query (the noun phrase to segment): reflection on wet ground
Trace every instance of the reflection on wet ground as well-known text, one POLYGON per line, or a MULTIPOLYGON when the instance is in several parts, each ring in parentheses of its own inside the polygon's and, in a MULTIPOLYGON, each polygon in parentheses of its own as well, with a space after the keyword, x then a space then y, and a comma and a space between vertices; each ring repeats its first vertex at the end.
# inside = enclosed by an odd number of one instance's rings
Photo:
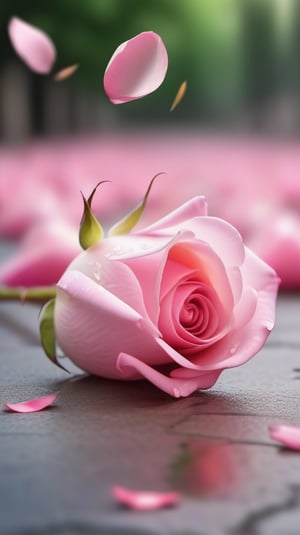
POLYGON ((170 479, 175 488, 187 495, 209 498, 229 497, 234 493, 238 486, 238 477, 241 476, 233 445, 225 442, 217 441, 200 440, 187 443, 181 445, 178 456, 171 466, 171 472, 170 479))

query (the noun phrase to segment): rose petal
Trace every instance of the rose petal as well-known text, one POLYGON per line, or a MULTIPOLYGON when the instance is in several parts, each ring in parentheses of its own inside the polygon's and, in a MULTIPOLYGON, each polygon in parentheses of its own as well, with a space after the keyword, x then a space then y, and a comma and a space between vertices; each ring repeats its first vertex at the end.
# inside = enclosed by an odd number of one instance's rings
POLYGON ((34 227, 29 232, 21 246, 13 257, 0 265, 0 283, 12 287, 21 286, 25 287, 40 286, 46 286, 55 284, 70 263, 81 250, 78 241, 78 233, 70 226, 62 222, 57 222, 47 221, 44 223, 34 227))
MULTIPOLYGON (((201 218, 201 214, 191 214, 191 218, 184 217, 184 212, 179 213, 178 220, 175 211, 170 214, 156 223, 140 231, 139 234, 146 234, 157 233, 160 235, 174 235, 174 233, 181 231, 189 231, 193 232, 195 236, 201 237, 201 240, 207 242, 214 251, 223 261, 228 267, 237 266, 243 263, 245 256, 244 245, 240 233, 229 223, 219 218, 206 216, 201 218)), ((197 205, 191 206, 189 202, 182 206, 188 208, 197 208, 197 205)), ((205 198, 196 198, 192 200, 202 201, 204 209, 205 198)))
POLYGON ((195 197, 181 205, 179 207, 157 221, 148 226, 147 227, 135 232, 135 234, 148 234, 150 235, 157 232, 162 234, 173 235, 173 230, 170 229, 175 226, 179 226, 186 222, 187 220, 202 216, 207 216, 207 203, 205 197, 200 195, 195 197))
POLYGON ((37 28, 25 22, 17 17, 14 17, 9 20, 8 31, 11 42, 16 52, 29 67, 36 72, 44 74, 50 71, 54 63, 56 56, 55 46, 49 37, 43 32, 37 28))
MULTIPOLYGON (((157 370, 146 364, 144 356, 142 361, 129 354, 124 353, 120 353, 117 363, 118 369, 122 372, 124 379, 130 378, 133 369, 134 370, 157 387, 168 394, 176 398, 182 397, 186 397, 200 388, 202 388, 201 381, 201 375, 198 374, 190 378, 179 379, 166 376, 157 370)), ((214 383, 210 383, 209 387, 214 383)))
POLYGON ((27 413, 36 412, 44 409, 49 406, 56 400, 57 394, 52 394, 45 396, 26 401, 15 403, 5 403, 5 406, 10 410, 14 412, 23 413, 27 413))
MULTIPOLYGON (((193 277, 197 280, 213 287, 221 302, 225 311, 230 312, 233 306, 233 295, 226 271, 220 257, 215 252, 205 241, 189 240, 185 239, 182 243, 179 240, 170 250, 168 260, 162 279, 162 284, 160 292, 161 301, 172 288, 176 288, 179 282, 189 277, 189 269, 191 278, 193 277), (184 264, 181 262, 184 258, 184 264)), ((224 316, 224 323, 227 321, 224 316)))
POLYGON ((133 38, 123 43, 117 48, 107 66, 104 76, 104 88, 107 95, 113 104, 119 104, 140 98, 154 91, 160 86, 164 79, 166 74, 168 63, 168 58, 165 46, 159 35, 151 31, 147 31, 139 34, 133 38))
POLYGON ((274 426, 269 426, 269 433, 271 438, 279 442, 285 446, 291 449, 295 450, 300 451, 300 426, 278 425, 274 426))
POLYGON ((145 307, 147 311, 146 313, 156 325, 159 312, 159 298, 158 294, 162 272, 169 248, 181 238, 190 237, 189 233, 178 233, 175 237, 145 236, 126 235, 112 237, 105 240, 100 244, 91 248, 81 255, 71 264, 70 269, 82 272, 99 282, 103 286, 145 316, 145 307), (122 265, 126 267, 121 275, 122 265), (139 281, 144 281, 142 289, 139 281))
MULTIPOLYGON (((80 367, 89 372, 103 377, 114 378, 123 378, 116 364, 118 356, 123 350, 138 357, 142 355, 149 364, 162 364, 170 361, 165 352, 161 350, 156 341, 157 331, 154 325, 126 303, 79 271, 67 271, 60 280, 58 284, 58 292, 55 309, 55 325, 58 343, 63 351, 80 367)), ((130 379, 140 378, 140 374, 132 373, 130 379)))
POLYGON ((114 486, 112 489, 112 495, 117 501, 132 509, 143 511, 156 510, 165 507, 177 505, 181 499, 179 492, 163 492, 141 491, 133 491, 127 488, 119 486, 114 486))
POLYGON ((300 219, 298 214, 289 213, 282 209, 282 211, 275 215, 255 232, 253 232, 249 245, 266 263, 272 266, 283 280, 285 288, 299 288, 300 284, 300 272, 299 268, 300 258, 300 219))

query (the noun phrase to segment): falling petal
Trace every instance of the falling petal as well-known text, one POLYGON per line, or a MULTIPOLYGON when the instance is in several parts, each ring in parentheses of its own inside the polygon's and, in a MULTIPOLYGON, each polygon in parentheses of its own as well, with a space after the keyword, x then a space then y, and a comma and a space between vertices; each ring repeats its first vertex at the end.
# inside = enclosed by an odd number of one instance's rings
POLYGON ((40 326, 39 324, 41 344, 46 354, 50 361, 65 371, 69 372, 58 362, 56 354, 56 340, 54 322, 55 298, 53 298, 45 304, 41 311, 40 318, 40 326))
POLYGON ((80 245, 83 249, 87 249, 93 245, 94 245, 102 240, 104 233, 102 227, 92 211, 91 208, 93 197, 98 187, 103 183, 110 181, 104 180, 97 184, 87 200, 82 194, 84 205, 84 210, 80 225, 79 238, 80 245))
POLYGON ((112 495, 117 501, 125 505, 131 509, 142 511, 156 510, 165 507, 177 505, 180 502, 181 498, 180 494, 176 492, 159 492, 137 491, 133 491, 121 486, 114 486, 112 489, 112 495))
POLYGON ((157 173, 152 179, 148 187, 145 195, 142 201, 126 216, 118 222, 111 228, 109 232, 109 236, 119 235, 128 233, 135 227, 142 215, 144 211, 153 183, 157 177, 165 173, 157 173))
POLYGON ((72 65, 62 69, 55 74, 54 76, 54 80, 57 81, 63 81, 68 78, 72 76, 77 70, 79 68, 79 64, 75 64, 73 65, 72 65))
POLYGON ((156 90, 162 83, 166 75, 168 64, 168 55, 164 44, 159 35, 151 31, 143 32, 123 43, 117 48, 107 66, 104 76, 104 88, 107 95, 113 104, 119 104, 138 99, 156 90))
POLYGON ((14 412, 22 413, 26 413, 35 412, 42 410, 49 406, 56 400, 57 394, 51 394, 46 396, 26 401, 15 403, 5 403, 5 406, 10 410, 14 412))
POLYGON ((279 442, 285 446, 291 449, 295 450, 300 451, 300 426, 279 425, 275 426, 269 426, 269 433, 271 438, 279 442))
POLYGON ((54 63, 56 56, 55 46, 49 37, 43 32, 37 28, 25 22, 17 17, 12 17, 9 22, 8 28, 8 32, 11 43, 16 52, 21 58, 32 70, 42 74, 48 73, 51 69, 54 63))
POLYGON ((185 81, 183 81, 178 90, 171 106, 170 111, 171 112, 176 108, 181 101, 185 95, 187 88, 187 82, 185 81))

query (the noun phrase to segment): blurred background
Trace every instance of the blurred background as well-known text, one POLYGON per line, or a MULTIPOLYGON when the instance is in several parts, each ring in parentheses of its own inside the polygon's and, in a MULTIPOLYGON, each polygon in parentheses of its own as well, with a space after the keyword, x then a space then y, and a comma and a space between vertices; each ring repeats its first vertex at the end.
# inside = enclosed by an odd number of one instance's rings
MULTIPOLYGON (((296 0, 107 0, 0 0, 1 41, 0 54, 0 236, 4 239, 22 239, 45 223, 62 220, 77 231, 82 209, 79 190, 89 194, 97 182, 104 178, 113 181, 110 186, 104 185, 95 198, 94 208, 104 225, 109 225, 141 199, 152 176, 161 171, 166 172, 166 178, 156 181, 142 223, 147 223, 197 194, 206 194, 210 214, 225 218, 239 229, 247 243, 277 270, 286 288, 300 288, 300 146, 300 2, 296 0), (166 80, 158 90, 144 98, 121 105, 113 105, 103 91, 103 76, 107 63, 118 45, 145 30, 153 30, 161 36, 168 50, 169 66, 166 80), (53 72, 79 62, 79 69, 72 77, 60 83, 55 82, 52 75, 39 75, 31 71, 17 56, 8 39, 7 26, 11 16, 17 16, 47 33, 55 44, 58 57, 53 72), (168 112, 182 80, 188 80, 187 94, 173 113, 168 112)), ((0 283, 12 283, 0 266, 0 283)), ((54 272, 48 263, 49 280, 53 282, 54 272)), ((21 265, 23 260, 18 255, 14 261, 21 265)), ((27 278, 14 281, 27 285, 27 278)), ((60 264, 60 271, 66 265, 67 259, 60 264)), ((56 240, 60 240, 63 233, 57 232, 56 240)), ((43 243, 41 237, 33 243, 43 243)))
POLYGON ((300 44, 300 3, 296 0, 184 0, 59 0, 40 2, 36 0, 2 0, 0 7, 1 32, 2 38, 0 54, 0 130, 2 142, 22 140, 31 135, 52 135, 95 130, 100 131, 126 125, 161 124, 170 128, 185 124, 194 128, 208 128, 237 129, 271 133, 275 135, 297 135, 300 128, 299 100, 300 78, 299 48, 300 44), (154 30, 164 39, 169 55, 169 69, 166 81, 160 90, 146 99, 123 106, 111 106, 102 91, 102 76, 109 59, 117 45, 140 32, 149 29, 154 30), (7 22, 13 14, 42 29, 50 35, 56 45, 58 53, 56 69, 75 63, 80 63, 80 69, 66 84, 58 86, 50 77, 38 76, 25 67, 14 53, 7 37, 7 22), (177 113, 170 117, 168 112, 174 93, 184 78, 189 82, 188 97, 177 113))

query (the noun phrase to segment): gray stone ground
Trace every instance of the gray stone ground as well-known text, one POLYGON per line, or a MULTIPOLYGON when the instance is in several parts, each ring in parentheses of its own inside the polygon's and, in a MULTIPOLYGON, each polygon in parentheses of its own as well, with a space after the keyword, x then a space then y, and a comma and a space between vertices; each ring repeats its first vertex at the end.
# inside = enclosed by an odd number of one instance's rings
POLYGON ((300 295, 281 295, 278 303, 277 324, 265 348, 252 361, 240 368, 225 372, 212 390, 175 401, 145 382, 119 383, 86 376, 65 360, 72 374, 68 376, 48 362, 39 346, 37 327, 38 307, 5 303, 0 305, 0 393, 2 408, 0 414, 0 535, 152 535, 159 534, 194 535, 300 535, 300 453, 283 449, 268 437, 268 425, 283 422, 300 425, 300 295), (179 507, 149 513, 133 512, 116 505, 109 491, 115 483, 133 488, 154 490, 179 489, 184 495, 179 507), (55 391, 59 393, 56 404, 42 412, 30 414, 15 414, 4 411, 3 402, 34 398, 55 391))

